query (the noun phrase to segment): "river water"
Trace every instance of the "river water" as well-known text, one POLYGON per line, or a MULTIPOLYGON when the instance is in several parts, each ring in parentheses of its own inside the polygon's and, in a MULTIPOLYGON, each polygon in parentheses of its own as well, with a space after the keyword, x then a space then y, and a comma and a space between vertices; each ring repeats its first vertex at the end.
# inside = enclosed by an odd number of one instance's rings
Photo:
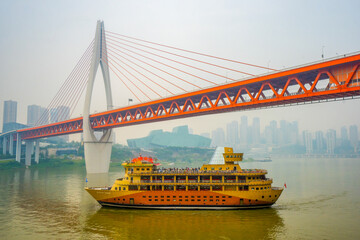
MULTIPOLYGON (((240 164, 244 168, 263 168, 269 171, 268 176, 274 179, 274 186, 283 186, 285 182, 287 187, 276 204, 271 209, 218 211, 177 211, 155 210, 127 210, 103 208, 84 190, 86 174, 85 168, 59 168, 19 169, 0 171, 0 239, 190 239, 360 239, 360 159, 273 159, 273 162, 253 162, 240 164)), ((109 184, 124 174, 121 168, 113 168, 106 177, 109 184)))

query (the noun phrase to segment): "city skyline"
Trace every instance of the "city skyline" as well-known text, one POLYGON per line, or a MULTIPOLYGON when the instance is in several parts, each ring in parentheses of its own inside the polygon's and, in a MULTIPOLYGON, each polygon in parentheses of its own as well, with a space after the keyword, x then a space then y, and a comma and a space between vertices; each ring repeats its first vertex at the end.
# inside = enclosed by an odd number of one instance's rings
MULTIPOLYGON (((226 1, 222 2, 210 1, 171 1, 143 2, 136 7, 128 2, 106 4, 100 8, 96 1, 87 1, 87 7, 80 12, 74 10, 83 6, 81 2, 59 2, 55 4, 35 0, 30 4, 23 0, 16 4, 12 1, 5 1, 0 16, 2 20, 0 26, 4 34, 0 41, 0 48, 3 54, 0 58, 0 114, 3 113, 3 100, 12 99, 18 102, 18 122, 26 123, 26 105, 33 104, 47 107, 93 37, 95 24, 98 19, 104 19, 106 29, 117 31, 136 37, 211 54, 252 63, 277 69, 281 69, 348 53, 360 50, 358 44, 359 32, 351 30, 357 28, 356 11, 359 2, 337 2, 319 1, 309 4, 284 1, 280 1, 278 5, 264 1, 256 2, 226 1), (352 38, 344 38, 350 31, 352 32, 352 38), (46 63, 46 67, 41 67, 37 62, 46 63), (303 12, 309 13, 307 18, 303 18, 303 12), (63 36, 74 36, 65 40, 63 36), (247 14, 253 10, 257 14, 247 14), (37 56, 37 61, 33 61, 33 56, 37 56), (142 17, 135 18, 140 12, 142 17), (162 21, 165 16, 169 21, 162 21), (322 18, 324 13, 328 18, 322 18), (308 28, 309 24, 315 27, 308 28), (123 19, 130 20, 125 23, 123 19)), ((300 121, 300 130, 324 129, 328 128, 339 129, 344 125, 358 124, 360 113, 354 110, 360 100, 355 100, 280 108, 255 110, 245 112, 251 117, 257 116, 262 119, 261 128, 272 120, 300 121)), ((190 127, 201 133, 208 128, 215 128, 230 119, 240 118, 243 111, 195 118, 148 124, 141 126, 116 129, 118 142, 125 143, 127 137, 144 137, 143 133, 161 127, 170 130, 175 126, 191 123, 190 127)), ((91 112, 100 112, 106 109, 103 84, 98 76, 95 86, 91 112)), ((112 82, 115 107, 129 105, 128 99, 134 99, 121 83, 112 82)), ((84 102, 80 100, 71 118, 81 116, 84 102)), ((222 73, 231 77, 229 72, 222 73)), ((0 116, 0 125, 4 117, 0 116)))
MULTIPOLYGON (((33 126, 28 124, 29 123, 29 117, 33 119, 30 121, 34 121, 34 117, 35 118, 40 116, 41 118, 35 121, 41 120, 43 124, 49 123, 53 123, 64 120, 69 119, 70 113, 70 107, 60 106, 55 109, 48 110, 38 105, 33 104, 27 106, 27 117, 25 121, 26 125, 33 126), (37 113, 33 113, 34 110, 37 113)), ((262 110, 255 110, 253 111, 245 111, 249 114, 254 116, 247 120, 246 126, 250 126, 248 121, 252 121, 253 125, 255 120, 258 126, 256 131, 259 131, 255 136, 259 136, 267 131, 274 131, 270 129, 276 127, 277 127, 277 123, 281 124, 281 122, 287 122, 288 120, 281 119, 274 120, 268 119, 265 121, 260 121, 260 118, 253 113, 262 110), (275 121, 275 125, 271 126, 275 121)), ((339 125, 335 127, 327 127, 324 124, 321 129, 311 128, 313 129, 308 129, 301 126, 303 124, 300 124, 300 128, 297 126, 299 132, 303 132, 306 131, 315 133, 320 131, 325 132, 330 129, 333 129, 337 132, 339 132, 339 136, 343 134, 343 130, 344 126, 355 126, 358 128, 360 128, 359 124, 354 123, 349 122, 351 123, 339 125)), ((222 122, 223 126, 217 127, 217 129, 221 128, 224 133, 224 142, 228 142, 229 138, 233 140, 236 143, 244 143, 244 139, 241 139, 240 134, 237 136, 230 136, 226 133, 230 131, 230 132, 234 133, 235 132, 229 129, 229 125, 233 124, 237 122, 236 118, 230 122, 222 122)), ((199 135, 209 134, 211 137, 211 132, 216 131, 216 129, 212 129, 212 131, 206 132, 202 131, 195 127, 191 123, 187 123, 186 119, 184 120, 180 120, 170 121, 174 123, 168 125, 171 126, 179 126, 179 124, 185 124, 189 125, 190 130, 199 135), (181 122, 177 124, 174 122, 181 122)), ((242 128, 241 121, 242 118, 248 118, 247 115, 242 114, 245 112, 237 112, 235 113, 227 113, 230 114, 235 114, 240 115, 240 123, 235 128, 233 125, 232 129, 239 128, 236 130, 240 133, 242 128)), ((77 136, 68 138, 71 140, 79 141, 79 134, 74 134, 77 136)), ((149 132, 156 129, 160 129, 154 126, 149 128, 149 132)), ((146 130, 139 136, 142 137, 146 136, 146 130)), ((10 100, 6 102, 15 103, 17 106, 17 101, 10 100)), ((118 143, 126 144, 126 139, 124 139, 125 142, 122 141, 118 143)), ((289 120, 291 122, 298 122, 298 120, 289 120)), ((264 109, 267 110, 273 110, 278 108, 264 109)), ((251 139, 254 138, 253 133, 252 133, 251 139)), ((168 130, 167 127, 163 129, 168 130)), ((20 124, 24 124, 21 121, 20 124)), ((156 123, 152 125, 158 125, 156 123)), ((206 127, 208 129, 212 127, 206 127)), ((16 114, 17 116, 17 109, 16 114)), ((5 107, 5 101, 4 104, 5 107)))

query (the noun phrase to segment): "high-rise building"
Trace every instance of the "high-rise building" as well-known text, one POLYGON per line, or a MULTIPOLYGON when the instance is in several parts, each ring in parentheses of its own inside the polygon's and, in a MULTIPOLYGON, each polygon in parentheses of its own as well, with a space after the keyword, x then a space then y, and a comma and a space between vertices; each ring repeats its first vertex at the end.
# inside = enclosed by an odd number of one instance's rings
POLYGON ((341 129, 341 134, 340 132, 341 136, 341 140, 342 142, 346 142, 348 139, 348 132, 346 127, 344 125, 341 129))
POLYGON ((316 132, 315 133, 315 147, 314 151, 317 153, 323 153, 325 149, 325 140, 323 134, 323 132, 322 131, 318 131, 316 132))
POLYGON ((336 139, 336 131, 332 129, 329 129, 326 134, 327 153, 333 155, 335 153, 336 139))
POLYGON ((271 146, 273 145, 273 132, 271 128, 271 126, 265 126, 264 135, 266 145, 271 146))
POLYGON ((232 122, 227 124, 226 127, 226 141, 229 146, 234 147, 238 145, 239 143, 239 134, 238 122, 236 121, 232 121, 232 122))
POLYGON ((243 116, 241 117, 240 132, 240 144, 244 146, 247 146, 249 141, 248 134, 248 121, 247 116, 243 116))
POLYGON ((10 100, 8 101, 4 101, 3 121, 3 123, 12 123, 16 122, 17 118, 17 102, 15 101, 10 100))
POLYGON ((280 123, 279 141, 279 145, 281 146, 289 144, 289 137, 288 124, 285 120, 281 120, 280 123))
POLYGON ((278 137, 279 133, 278 135, 277 122, 274 120, 270 122, 270 127, 272 134, 272 143, 275 145, 279 144, 278 143, 278 137))
POLYGON ((252 143, 255 144, 255 145, 260 144, 260 119, 258 117, 254 117, 256 118, 253 118, 252 131, 252 143))
POLYGON ((34 105, 29 105, 27 111, 27 125, 30 126, 35 126, 37 122, 38 122, 41 117, 42 119, 42 124, 46 124, 48 123, 47 119, 42 115, 45 113, 46 109, 41 107, 42 106, 34 105))
POLYGON ((358 129, 356 125, 351 125, 349 129, 350 135, 349 133, 350 137, 350 143, 353 148, 354 146, 354 151, 356 154, 359 141, 358 134, 358 129))
POLYGON ((4 130, 4 125, 8 123, 15 123, 17 119, 17 103, 16 101, 8 100, 9 101, 4 101, 3 118, 3 132, 4 130))
POLYGON ((299 138, 298 122, 296 121, 293 122, 289 124, 289 129, 287 130, 291 131, 289 133, 289 143, 294 145, 298 144, 299 138))
POLYGON ((215 147, 220 146, 225 146, 225 134, 223 129, 221 128, 217 128, 216 130, 212 131, 212 141, 211 146, 215 147))
POLYGON ((306 153, 308 154, 312 154, 313 152, 313 140, 311 132, 305 131, 303 132, 304 144, 306 149, 306 153))

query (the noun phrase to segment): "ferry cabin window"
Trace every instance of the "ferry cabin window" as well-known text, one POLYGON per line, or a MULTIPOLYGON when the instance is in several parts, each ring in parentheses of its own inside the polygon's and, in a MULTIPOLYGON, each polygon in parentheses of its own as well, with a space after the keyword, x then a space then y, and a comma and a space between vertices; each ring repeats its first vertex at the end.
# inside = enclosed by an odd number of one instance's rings
POLYGON ((125 186, 124 188, 123 186, 123 190, 126 190, 125 186))

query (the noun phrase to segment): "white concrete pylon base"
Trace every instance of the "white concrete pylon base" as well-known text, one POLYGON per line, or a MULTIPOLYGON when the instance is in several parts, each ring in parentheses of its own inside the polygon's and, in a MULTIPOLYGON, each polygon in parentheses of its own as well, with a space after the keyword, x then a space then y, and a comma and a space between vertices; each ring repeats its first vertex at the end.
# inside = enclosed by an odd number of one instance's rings
POLYGON ((87 173, 106 173, 109 171, 110 161, 112 146, 113 142, 84 142, 84 151, 85 155, 86 169, 87 173))

